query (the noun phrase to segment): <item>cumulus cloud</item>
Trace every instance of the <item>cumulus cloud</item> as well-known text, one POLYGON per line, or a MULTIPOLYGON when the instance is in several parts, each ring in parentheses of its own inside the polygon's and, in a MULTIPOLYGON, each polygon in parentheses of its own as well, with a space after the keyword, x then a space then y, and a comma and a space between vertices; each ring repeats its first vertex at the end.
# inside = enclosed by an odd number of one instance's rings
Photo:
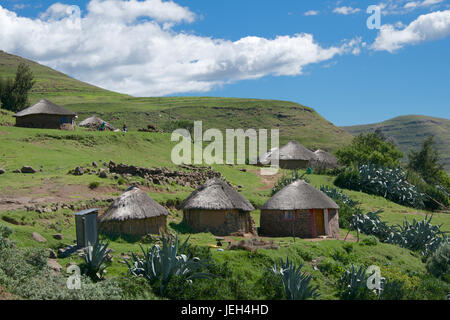
POLYGON ((400 29, 392 25, 384 25, 382 26, 378 35, 371 47, 374 50, 380 51, 383 50, 393 52, 407 45, 444 38, 450 35, 450 10, 438 11, 419 16, 416 20, 412 21, 409 25, 400 29))
POLYGON ((300 76, 306 66, 331 59, 337 55, 359 53, 360 39, 344 41, 338 45, 325 48, 316 42, 311 34, 302 33, 269 39, 251 36, 234 41, 201 36, 184 32, 178 32, 171 28, 171 24, 195 22, 195 13, 171 1, 149 0, 145 1, 93 0, 88 4, 86 13, 81 15, 78 7, 60 4, 53 5, 39 18, 33 19, 22 17, 0 6, 0 49, 35 60, 82 80, 108 89, 138 96, 159 96, 178 93, 195 92, 205 92, 222 85, 245 79, 257 79, 268 75, 283 76, 300 76))
POLYGON ((354 14, 360 12, 358 11, 362 11, 358 8, 354 8, 346 6, 341 6, 343 7, 337 7, 333 9, 333 13, 335 13, 345 15, 354 14))
POLYGON ((306 16, 314 16, 319 14, 319 11, 314 10, 310 10, 306 12, 303 14, 306 16))

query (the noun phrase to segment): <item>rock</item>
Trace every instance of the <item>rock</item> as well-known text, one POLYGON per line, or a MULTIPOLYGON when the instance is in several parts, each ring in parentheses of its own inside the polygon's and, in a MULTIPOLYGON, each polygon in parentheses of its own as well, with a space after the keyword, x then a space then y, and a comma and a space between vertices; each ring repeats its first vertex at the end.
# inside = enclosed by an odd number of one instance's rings
POLYGON ((57 234, 52 235, 54 239, 59 240, 63 240, 63 235, 59 233, 57 234))
POLYGON ((18 169, 16 169, 12 172, 15 173, 20 173, 22 172, 18 169))
POLYGON ((108 173, 104 170, 102 169, 99 174, 99 177, 102 178, 108 178, 108 173))
POLYGON ((93 161, 95 162, 92 162, 92 166, 96 168, 98 167, 98 166, 97 162, 93 161))
POLYGON ((242 172, 247 172, 247 169, 243 168, 242 168, 238 170, 242 172))
POLYGON ((21 173, 36 173, 36 170, 30 166, 23 166, 21 170, 20 169, 21 173))
POLYGON ((57 257, 57 255, 54 250, 50 249, 49 250, 49 258, 52 259, 56 259, 57 257))
POLYGON ((1 166, 0 169, 0 174, 4 174, 6 172, 1 166))
POLYGON ((32 235, 32 237, 35 241, 43 243, 47 241, 45 238, 38 233, 37 232, 33 232, 32 235))
POLYGON ((57 272, 61 272, 62 268, 62 266, 58 263, 56 259, 48 259, 47 261, 47 265, 53 270, 57 272))
POLYGON ((84 170, 81 166, 77 166, 74 171, 74 175, 80 176, 84 174, 84 170))

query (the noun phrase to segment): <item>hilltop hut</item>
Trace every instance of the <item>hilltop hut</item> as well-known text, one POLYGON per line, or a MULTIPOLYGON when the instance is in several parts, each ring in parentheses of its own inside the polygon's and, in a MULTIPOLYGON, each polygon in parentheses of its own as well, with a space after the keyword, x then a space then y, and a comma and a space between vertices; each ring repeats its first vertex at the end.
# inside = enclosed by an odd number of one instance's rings
POLYGON ((114 131, 115 129, 113 126, 100 118, 99 118, 94 115, 82 121, 77 126, 89 128, 91 129, 98 130, 102 124, 103 123, 105 123, 105 129, 107 130, 114 131))
POLYGON ((196 232, 210 232, 219 236, 234 234, 257 233, 255 224, 249 213, 255 209, 244 197, 223 181, 215 178, 208 181, 192 193, 178 208, 183 210, 183 220, 188 225, 196 232))
POLYGON ((330 169, 339 167, 338 166, 338 162, 336 158, 331 154, 323 150, 320 149, 314 152, 316 156, 316 160, 312 162, 315 164, 315 165, 325 169, 330 169))
POLYGON ((13 115, 16 119, 16 126, 20 127, 39 128, 57 129, 64 128, 73 128, 74 122, 76 115, 75 113, 53 103, 45 99, 43 99, 34 105, 13 115))
MULTIPOLYGON (((292 169, 307 168, 312 162, 316 160, 316 155, 311 151, 304 147, 296 141, 291 141, 282 147, 278 150, 279 156, 279 164, 280 168, 287 169, 292 169)), ((265 165, 269 164, 272 160, 276 153, 277 148, 273 148, 268 152, 264 154, 259 158, 259 162, 261 165, 265 165)))
POLYGON ((166 228, 167 217, 169 214, 168 210, 149 197, 147 193, 135 187, 129 189, 114 201, 104 214, 99 219, 99 229, 104 232, 114 234, 122 234, 140 236, 148 234, 158 234, 166 228))
POLYGON ((260 233, 266 236, 283 237, 294 236, 304 238, 314 238, 320 236, 326 236, 338 238, 339 232, 338 212, 339 206, 331 199, 323 193, 302 180, 298 180, 282 189, 267 201, 261 208, 260 229, 260 233))

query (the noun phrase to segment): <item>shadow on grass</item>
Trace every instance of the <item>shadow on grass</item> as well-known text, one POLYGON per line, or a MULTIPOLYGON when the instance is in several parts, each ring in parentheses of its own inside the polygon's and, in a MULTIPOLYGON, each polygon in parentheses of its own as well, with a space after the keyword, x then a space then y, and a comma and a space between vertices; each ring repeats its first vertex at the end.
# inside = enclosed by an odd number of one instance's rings
POLYGON ((129 235, 114 233, 109 233, 101 232, 100 234, 102 239, 117 242, 136 243, 141 241, 143 237, 141 236, 133 235, 129 235))
POLYGON ((169 223, 170 227, 178 233, 181 234, 188 234, 195 233, 189 225, 188 225, 183 221, 179 223, 177 223, 173 222, 169 223))

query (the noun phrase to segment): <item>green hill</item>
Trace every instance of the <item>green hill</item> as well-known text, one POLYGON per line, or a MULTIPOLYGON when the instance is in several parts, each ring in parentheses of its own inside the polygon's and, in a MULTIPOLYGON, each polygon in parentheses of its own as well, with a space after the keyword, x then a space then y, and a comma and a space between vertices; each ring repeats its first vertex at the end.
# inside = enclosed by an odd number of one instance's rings
POLYGON ((373 131, 379 127, 386 135, 394 138, 405 155, 405 159, 410 150, 416 150, 420 148, 424 140, 430 136, 434 136, 437 148, 439 151, 446 171, 450 173, 450 120, 446 119, 419 115, 409 115, 398 117, 379 123, 363 125, 342 127, 350 133, 356 135, 365 132, 373 131))
POLYGON ((58 104, 77 112, 80 121, 95 113, 119 128, 125 123, 131 131, 146 127, 150 124, 160 127, 163 122, 175 119, 202 120, 204 128, 215 128, 222 129, 231 128, 280 129, 281 142, 284 143, 291 139, 296 139, 309 148, 321 148, 333 151, 351 140, 351 135, 344 130, 335 126, 321 116, 313 109, 293 102, 273 100, 245 99, 209 97, 175 97, 153 98, 138 98, 105 90, 74 79, 52 69, 29 60, 0 51, 0 77, 12 77, 19 63, 24 62, 32 68, 37 81, 30 98, 32 104, 42 98, 46 98, 58 104))

